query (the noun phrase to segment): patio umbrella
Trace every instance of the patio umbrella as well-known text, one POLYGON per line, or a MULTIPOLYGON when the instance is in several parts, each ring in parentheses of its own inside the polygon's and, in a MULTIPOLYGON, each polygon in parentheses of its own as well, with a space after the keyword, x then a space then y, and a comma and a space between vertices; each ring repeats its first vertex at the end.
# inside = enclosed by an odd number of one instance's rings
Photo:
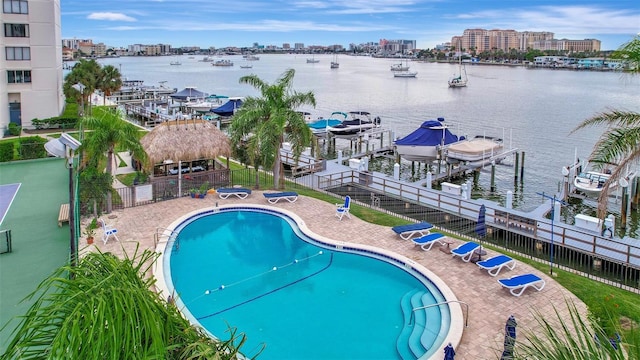
POLYGON ((485 237, 486 235, 486 224, 485 220, 486 208, 484 204, 480 206, 479 213, 479 214, 477 222, 475 228, 475 232, 481 237, 485 237))
POLYGON ((505 327, 505 331, 504 350, 501 357, 501 360, 508 360, 513 359, 513 354, 516 336, 516 328, 517 324, 514 316, 512 314, 507 321, 505 327))
POLYGON ((157 126, 143 137, 140 141, 148 156, 147 168, 152 168, 156 164, 170 161, 177 162, 179 166, 178 187, 181 195, 181 180, 182 176, 181 165, 182 161, 192 161, 202 159, 210 159, 219 156, 230 156, 231 150, 229 138, 212 123, 202 120, 178 120, 165 122, 157 126))
POLYGON ((453 347, 451 343, 449 343, 444 349, 444 355, 445 353, 444 360, 454 360, 455 354, 454 348, 453 347))

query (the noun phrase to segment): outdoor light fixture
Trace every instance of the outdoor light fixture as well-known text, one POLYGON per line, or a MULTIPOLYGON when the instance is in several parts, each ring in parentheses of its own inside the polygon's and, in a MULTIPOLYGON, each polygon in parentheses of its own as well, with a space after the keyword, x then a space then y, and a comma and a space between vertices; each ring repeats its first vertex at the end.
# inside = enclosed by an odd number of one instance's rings
POLYGON ((80 142, 66 133, 62 133, 60 138, 49 140, 44 146, 47 153, 54 157, 67 159, 66 166, 69 170, 69 216, 70 238, 70 266, 75 267, 77 263, 78 253, 76 241, 75 200, 75 192, 73 172, 75 151, 81 146, 80 142))

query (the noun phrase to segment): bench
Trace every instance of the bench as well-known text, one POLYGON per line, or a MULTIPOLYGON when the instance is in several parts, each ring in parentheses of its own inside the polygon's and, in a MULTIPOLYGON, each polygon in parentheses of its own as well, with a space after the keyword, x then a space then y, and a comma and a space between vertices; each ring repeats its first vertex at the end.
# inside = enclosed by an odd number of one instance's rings
POLYGON ((69 222, 69 213, 70 209, 68 203, 64 204, 61 204, 59 212, 58 221, 58 226, 61 227, 64 222, 69 222))

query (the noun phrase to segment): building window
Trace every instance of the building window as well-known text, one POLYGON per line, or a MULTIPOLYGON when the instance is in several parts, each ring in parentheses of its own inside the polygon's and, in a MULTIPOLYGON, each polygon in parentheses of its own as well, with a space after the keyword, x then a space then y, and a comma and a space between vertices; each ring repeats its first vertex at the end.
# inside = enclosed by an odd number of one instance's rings
POLYGON ((5 48, 6 54, 6 60, 30 60, 30 48, 28 47, 7 47, 5 48))
POLYGON ((29 70, 8 70, 7 73, 8 83, 31 83, 31 71, 29 70))
POLYGON ((9 24, 5 23, 4 25, 5 37, 29 37, 29 25, 27 24, 9 24))
POLYGON ((3 12, 9 14, 28 14, 28 0, 3 0, 3 12))

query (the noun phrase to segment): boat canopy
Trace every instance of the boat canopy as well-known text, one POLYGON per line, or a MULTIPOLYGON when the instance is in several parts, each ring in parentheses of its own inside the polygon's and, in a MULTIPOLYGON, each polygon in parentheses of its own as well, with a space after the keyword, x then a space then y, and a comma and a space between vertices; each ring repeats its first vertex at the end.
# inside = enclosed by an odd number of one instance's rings
POLYGON ((231 116, 234 114, 235 110, 241 107, 242 103, 242 99, 236 98, 230 98, 227 102, 219 107, 215 108, 210 111, 221 116, 231 116))
POLYGON ((443 125, 440 121, 434 120, 429 120, 422 123, 420 127, 411 133, 395 142, 396 145, 406 145, 429 146, 435 146, 443 144, 446 145, 455 142, 459 140, 458 136, 451 133, 446 125, 443 125))
POLYGON ((193 87, 188 87, 180 91, 170 95, 171 98, 177 100, 181 101, 185 101, 197 99, 203 99, 210 94, 202 92, 193 87))

